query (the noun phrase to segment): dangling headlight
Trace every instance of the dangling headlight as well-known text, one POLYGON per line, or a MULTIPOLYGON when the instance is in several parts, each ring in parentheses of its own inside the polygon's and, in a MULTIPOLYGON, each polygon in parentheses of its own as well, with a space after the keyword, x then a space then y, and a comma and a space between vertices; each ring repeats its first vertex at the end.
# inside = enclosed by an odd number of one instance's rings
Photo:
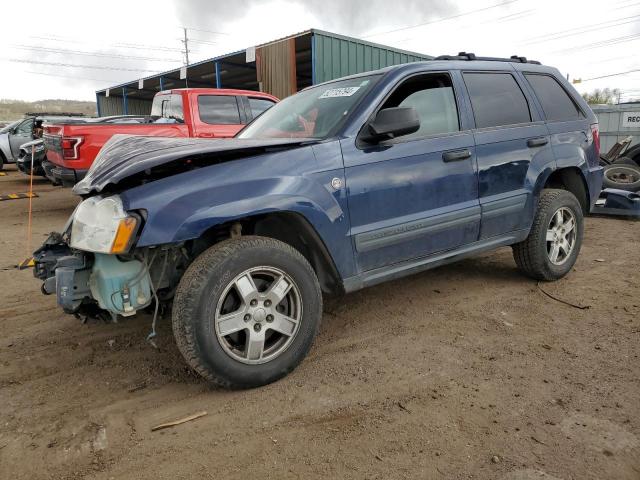
POLYGON ((92 252, 112 254, 126 253, 133 242, 138 224, 138 219, 124 211, 120 196, 115 195, 103 198, 99 196, 88 198, 79 205, 74 213, 72 221, 70 247, 92 252))

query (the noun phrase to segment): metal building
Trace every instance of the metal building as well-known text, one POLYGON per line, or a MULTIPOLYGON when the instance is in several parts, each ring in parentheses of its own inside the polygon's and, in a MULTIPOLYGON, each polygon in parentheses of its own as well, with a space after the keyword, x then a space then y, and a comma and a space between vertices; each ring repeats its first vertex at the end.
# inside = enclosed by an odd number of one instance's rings
POLYGON ((431 56, 405 51, 316 29, 312 29, 282 39, 206 60, 184 67, 118 85, 96 92, 97 108, 99 116, 127 114, 150 114, 153 96, 159 91, 166 89, 190 87, 202 87, 233 88, 263 91, 284 98, 308 86, 347 75, 373 70, 392 65, 432 59, 431 56))
POLYGON ((631 145, 635 145, 640 143, 640 103, 623 103, 615 105, 592 105, 591 107, 598 119, 601 145, 601 152, 606 152, 617 142, 622 140, 631 134, 633 138, 631 145))

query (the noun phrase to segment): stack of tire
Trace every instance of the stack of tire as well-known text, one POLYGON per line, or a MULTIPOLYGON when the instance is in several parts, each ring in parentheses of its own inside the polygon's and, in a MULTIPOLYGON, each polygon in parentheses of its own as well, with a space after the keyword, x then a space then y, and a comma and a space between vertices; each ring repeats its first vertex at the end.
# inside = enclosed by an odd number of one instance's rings
POLYGON ((606 165, 604 168, 603 188, 610 188, 634 192, 640 191, 640 145, 636 145, 627 151, 625 155, 617 159, 610 165, 606 165))

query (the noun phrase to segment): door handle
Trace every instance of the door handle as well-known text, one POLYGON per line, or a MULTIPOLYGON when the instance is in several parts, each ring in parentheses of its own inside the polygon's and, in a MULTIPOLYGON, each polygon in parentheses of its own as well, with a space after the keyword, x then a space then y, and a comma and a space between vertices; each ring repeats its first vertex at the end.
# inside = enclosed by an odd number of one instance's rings
POLYGON ((197 135, 201 138, 214 138, 215 136, 215 134, 213 133, 208 133, 204 132, 197 135))
POLYGON ((452 151, 443 153, 442 157, 444 162, 448 162, 459 161, 467 159, 471 157, 471 152, 467 149, 462 150, 452 151))
POLYGON ((527 140, 527 145, 529 148, 533 148, 543 146, 547 144, 549 140, 545 137, 539 137, 537 138, 532 138, 527 140))

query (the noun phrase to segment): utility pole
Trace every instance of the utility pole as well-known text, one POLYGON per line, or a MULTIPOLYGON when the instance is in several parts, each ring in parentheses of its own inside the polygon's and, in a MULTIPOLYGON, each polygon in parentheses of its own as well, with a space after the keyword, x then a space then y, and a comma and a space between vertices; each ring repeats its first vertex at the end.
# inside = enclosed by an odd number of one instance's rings
POLYGON ((184 36, 184 40, 181 41, 184 45, 185 65, 189 66, 189 56, 188 41, 187 28, 183 27, 184 36))

